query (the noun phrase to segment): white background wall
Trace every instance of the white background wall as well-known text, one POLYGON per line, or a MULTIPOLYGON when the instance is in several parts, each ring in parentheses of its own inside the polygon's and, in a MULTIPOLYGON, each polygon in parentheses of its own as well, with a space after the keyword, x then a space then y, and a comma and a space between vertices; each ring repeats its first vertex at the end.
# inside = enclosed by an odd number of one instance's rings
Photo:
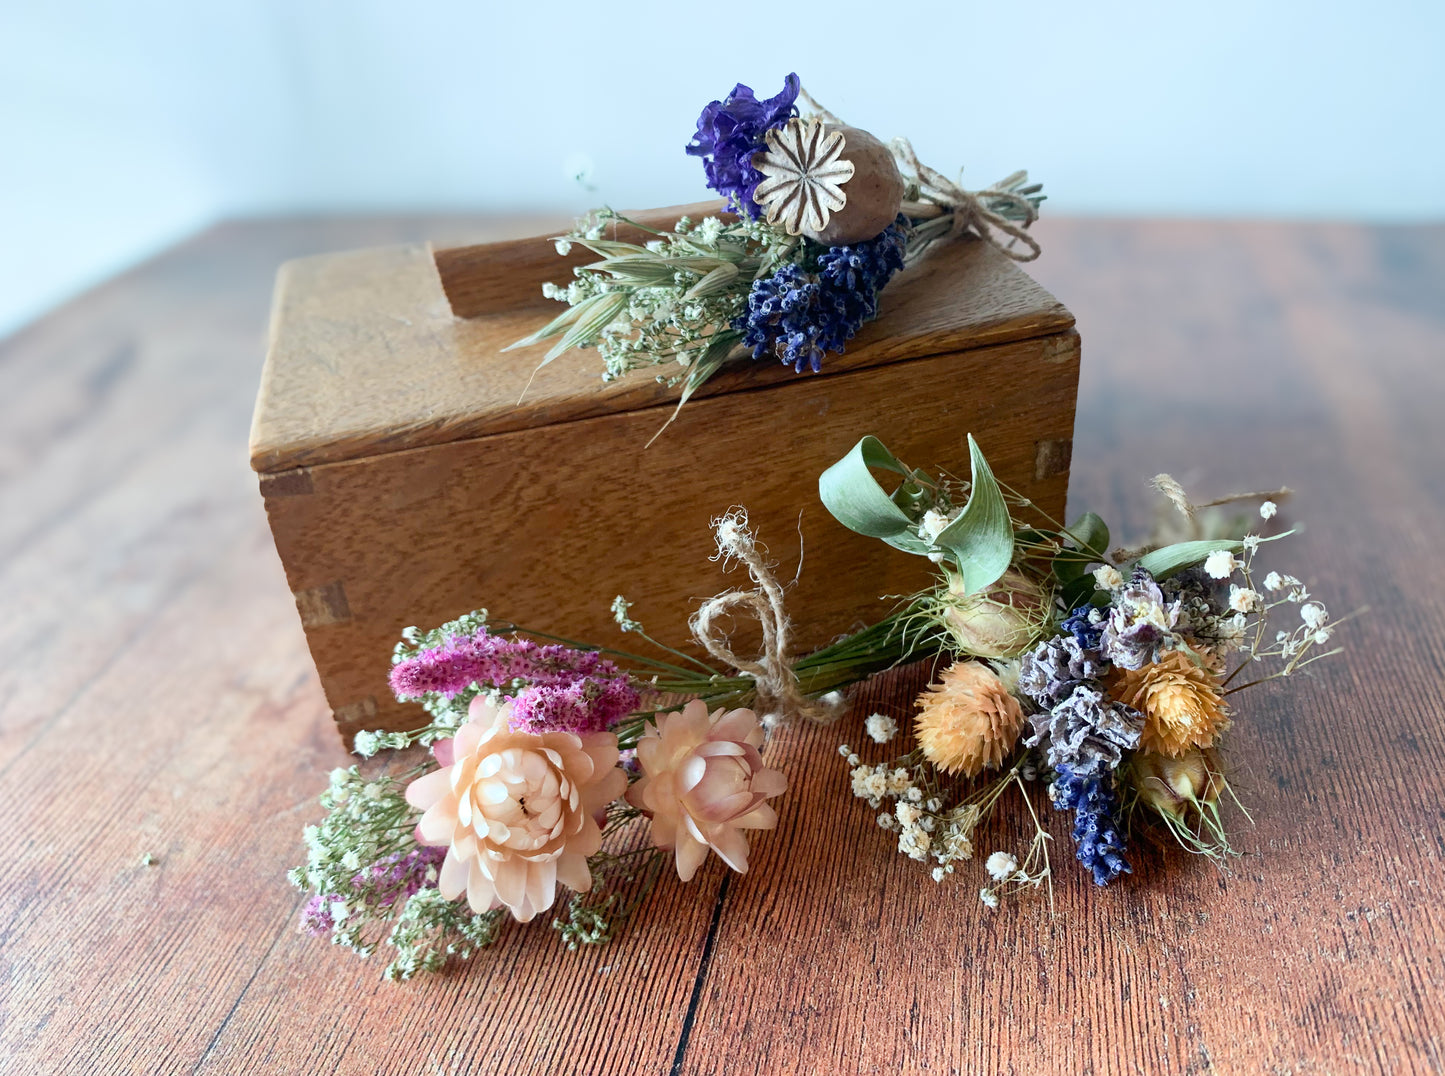
POLYGON ((739 2, 699 4, 563 0, 201 0, 0 0, 0 335, 81 288, 223 215, 413 209, 581 208, 604 201, 621 206, 677 203, 705 195, 699 162, 682 154, 701 106, 740 80, 772 95, 790 69, 832 110, 883 137, 908 133, 924 159, 945 170, 967 163, 966 181, 984 184, 1022 166, 1047 183, 1052 213, 1310 216, 1411 220, 1445 217, 1445 0, 1140 2, 1033 0, 1027 3, 739 2), (591 160, 593 193, 582 190, 566 173, 577 159, 591 160))

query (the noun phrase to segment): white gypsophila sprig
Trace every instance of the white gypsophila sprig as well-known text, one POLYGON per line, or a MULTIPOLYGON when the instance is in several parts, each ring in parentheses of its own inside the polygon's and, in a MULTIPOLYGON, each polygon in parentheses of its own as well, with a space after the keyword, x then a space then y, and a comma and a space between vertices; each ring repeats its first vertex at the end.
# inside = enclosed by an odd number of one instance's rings
MULTIPOLYGON (((1277 666, 1272 672, 1228 689, 1232 692, 1276 678, 1287 677, 1310 663, 1339 651, 1321 649, 1332 640, 1334 628, 1325 604, 1314 598, 1305 584, 1296 576, 1271 569, 1257 585, 1254 561, 1262 541, 1255 535, 1246 535, 1243 541, 1243 558, 1231 558, 1244 584, 1231 583, 1228 607, 1234 613, 1232 647, 1244 652, 1244 659, 1224 682, 1227 687, 1246 668, 1266 661, 1277 666), (1286 625, 1281 627, 1281 617, 1287 616, 1286 625)), ((1274 514, 1260 511, 1266 520, 1274 514)))
POLYGON ((865 733, 876 743, 882 744, 891 741, 898 731, 898 723, 891 717, 881 713, 874 713, 865 719, 865 733))
POLYGON ((752 282, 802 257, 801 244, 764 220, 706 218, 696 223, 686 217, 641 245, 604 238, 610 225, 631 221, 611 211, 600 211, 559 240, 559 244, 588 246, 600 260, 573 270, 575 279, 565 287, 552 282, 542 286, 544 296, 567 304, 572 309, 514 347, 559 338, 547 358, 571 348, 595 348, 603 360, 605 381, 614 379, 636 368, 665 366, 674 369, 658 378, 670 384, 700 375, 698 383, 731 354, 742 339, 730 324, 745 309, 752 282))
POLYGON ((849 767, 851 792, 875 811, 878 827, 896 835, 898 852, 914 861, 931 865, 929 875, 938 884, 955 874, 960 864, 974 858, 976 830, 990 815, 1004 792, 1015 786, 1023 796, 1035 827, 1035 836, 1022 866, 1011 857, 1012 869, 1002 880, 995 874, 1003 860, 992 858, 986 869, 996 883, 989 893, 994 896, 1049 884, 1052 904, 1051 875, 1047 847, 1048 836, 1029 800, 1020 772, 1028 755, 1022 756, 1011 768, 969 795, 958 798, 953 783, 944 779, 918 750, 890 762, 869 764, 862 761, 846 743, 838 751, 849 767), (891 801, 891 810, 878 810, 891 801))

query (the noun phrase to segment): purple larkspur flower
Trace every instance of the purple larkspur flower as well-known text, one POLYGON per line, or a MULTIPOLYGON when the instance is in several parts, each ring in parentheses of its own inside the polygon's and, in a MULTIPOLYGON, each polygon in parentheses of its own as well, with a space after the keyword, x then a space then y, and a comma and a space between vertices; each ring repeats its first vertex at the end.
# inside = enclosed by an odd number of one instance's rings
POLYGON ((1179 619, 1182 604, 1179 600, 1169 601, 1151 575, 1145 570, 1136 568, 1128 586, 1116 596, 1101 637, 1100 647, 1106 659, 1125 669, 1137 670, 1158 660, 1159 651, 1167 648, 1179 619))
POLYGON ((786 77, 783 89, 776 97, 758 101, 750 87, 738 83, 725 99, 709 103, 699 117, 696 133, 685 151, 690 155, 702 157, 708 186, 730 200, 734 209, 756 219, 761 211, 753 199, 754 192, 764 177, 753 165, 753 156, 766 148, 765 136, 769 130, 783 125, 797 113, 795 102, 800 89, 799 77, 794 72, 786 77))
POLYGON ((752 285, 746 311, 733 320, 732 327, 743 335, 743 343, 752 350, 754 359, 771 355, 800 372, 806 367, 818 373, 824 354, 841 351, 864 323, 877 315, 879 292, 902 266, 906 247, 905 222, 900 219, 876 237, 860 243, 826 248, 815 257, 812 271, 803 265, 788 265, 752 285))
POLYGON ((1103 612, 1092 605, 1085 604, 1072 609, 1070 616, 1061 621, 1061 629, 1070 634, 1080 647, 1096 651, 1100 646, 1105 620, 1103 612))

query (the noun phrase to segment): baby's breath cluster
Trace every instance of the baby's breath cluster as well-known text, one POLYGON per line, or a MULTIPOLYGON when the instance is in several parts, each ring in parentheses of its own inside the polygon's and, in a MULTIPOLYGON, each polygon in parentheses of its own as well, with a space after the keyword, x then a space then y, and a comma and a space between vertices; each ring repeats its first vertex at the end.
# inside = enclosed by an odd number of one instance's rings
POLYGON ((595 253, 599 260, 573 270, 574 279, 566 284, 543 284, 543 295, 568 305, 569 310, 517 347, 560 336, 548 358, 572 348, 595 348, 603 361, 605 381, 639 368, 672 367, 659 377, 670 384, 691 376, 695 387, 721 365, 743 338, 730 324, 744 311, 754 282, 803 257, 804 245, 761 219, 706 217, 697 222, 682 216, 670 232, 650 230, 654 237, 639 245, 606 237, 611 227, 620 223, 639 230, 644 227, 609 209, 598 210, 556 242, 559 253, 567 254, 577 244, 595 253))
POLYGON ((319 824, 306 827, 303 834, 308 856, 306 865, 289 872, 293 885, 313 893, 302 915, 301 929, 368 956, 383 939, 396 953, 385 974, 388 979, 408 979, 419 972, 437 970, 449 955, 465 956, 493 939, 497 924, 496 913, 474 914, 466 905, 440 899, 436 889, 437 875, 443 856, 439 850, 418 846, 412 837, 418 814, 403 798, 404 781, 387 775, 368 778, 355 766, 335 770, 320 800, 328 813, 319 824))
MULTIPOLYGON (((989 817, 1003 793, 1012 785, 1024 790, 1020 774, 1022 762, 978 789, 964 793, 929 761, 921 749, 896 759, 869 765, 848 744, 842 744, 838 751, 848 766, 852 796, 865 801, 877 813, 877 825, 896 836, 899 853, 919 863, 931 864, 931 878, 940 883, 955 872, 960 864, 973 858, 975 832, 989 817)), ((1027 865, 1030 884, 1037 886, 1048 878, 1047 854, 1042 842, 1048 839, 1040 826, 1027 865)))

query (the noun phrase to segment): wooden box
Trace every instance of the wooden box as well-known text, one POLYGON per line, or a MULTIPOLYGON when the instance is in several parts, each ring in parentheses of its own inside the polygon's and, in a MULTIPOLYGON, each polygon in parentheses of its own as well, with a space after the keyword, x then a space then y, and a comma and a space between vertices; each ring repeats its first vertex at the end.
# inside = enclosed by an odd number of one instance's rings
POLYGON ((802 550, 802 571, 788 596, 801 650, 818 646, 886 610, 879 597, 914 592, 927 578, 927 564, 837 526, 817 500, 816 477, 866 433, 875 433, 911 464, 967 474, 966 433, 974 431, 1000 479, 1062 519, 1078 376, 1079 342, 1070 313, 1004 256, 979 240, 943 244, 885 288, 879 317, 817 375, 799 375, 773 362, 738 363, 710 381, 655 443, 647 445, 671 413, 677 392, 640 373, 604 386, 594 352, 572 353, 537 371, 543 348, 501 352, 561 309, 540 294, 543 281, 566 281, 581 252, 561 259, 548 243, 534 239, 448 250, 406 244, 288 262, 279 272, 267 356, 252 430, 251 453, 276 543, 329 704, 346 741, 358 729, 414 726, 421 711, 395 703, 386 688, 391 649, 406 625, 434 626, 476 607, 545 631, 610 645, 639 642, 619 635, 608 607, 622 593, 653 635, 679 645, 697 601, 741 580, 715 564, 709 520, 735 505, 745 505, 781 576, 792 579, 802 550))

